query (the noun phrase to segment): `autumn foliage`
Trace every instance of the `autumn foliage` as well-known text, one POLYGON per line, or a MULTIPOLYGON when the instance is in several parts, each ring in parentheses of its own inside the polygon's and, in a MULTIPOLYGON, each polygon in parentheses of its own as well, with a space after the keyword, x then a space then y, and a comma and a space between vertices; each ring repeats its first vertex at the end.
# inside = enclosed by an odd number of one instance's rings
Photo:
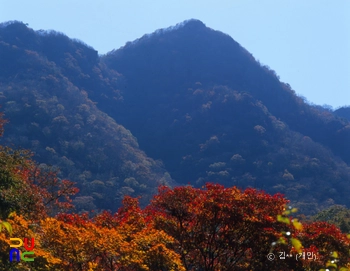
MULTIPOLYGON (((38 167, 32 159, 29 152, 5 147, 0 147, 0 251, 0 270, 19 270, 140 271, 220 271, 243 270, 348 270, 350 244, 349 238, 334 225, 324 222, 300 223, 294 216, 293 209, 285 208, 288 201, 281 194, 272 195, 250 188, 243 191, 235 187, 227 188, 221 185, 208 183, 200 189, 189 186, 173 188, 161 185, 157 194, 145 209, 140 208, 138 199, 126 196, 121 207, 115 214, 105 211, 95 215, 87 213, 76 214, 65 212, 72 207, 71 197, 79 191, 69 180, 60 180, 55 172, 38 167), (20 239, 35 238, 35 260, 31 262, 9 262, 10 239, 12 236, 20 239), (291 256, 281 260, 278 256, 281 252, 291 256), (276 257, 272 260, 267 257, 272 252, 276 257), (311 260, 304 255, 314 255, 311 260)), ((2 131, 3 121, 0 121, 0 135, 2 131)))
POLYGON ((20 238, 35 237, 35 261, 28 263, 8 263, 9 235, 4 231, 0 233, 1 262, 0 270, 25 270, 29 267, 33 270, 145 270, 153 271, 170 270, 174 271, 189 270, 320 270, 330 262, 331 253, 337 252, 337 266, 348 266, 350 243, 346 235, 333 225, 324 222, 304 223, 302 227, 295 227, 291 217, 287 217, 292 223, 282 223, 276 219, 279 214, 283 214, 287 200, 280 195, 272 196, 254 189, 242 191, 235 187, 230 188, 208 183, 203 189, 197 189, 189 186, 176 188, 160 187, 159 192, 145 209, 140 209, 137 198, 124 197, 123 205, 117 213, 103 212, 91 218, 88 214, 60 214, 54 217, 45 217, 32 225, 21 215, 13 214, 7 219, 13 226, 13 235, 20 238), (311 260, 306 258, 296 260, 297 250, 284 234, 288 232, 303 245, 302 252, 311 252, 317 257, 311 260), (279 259, 278 255, 281 251, 294 256, 283 260, 279 259), (267 255, 272 252, 276 255, 275 261, 268 260, 267 255), (272 244, 282 238, 286 238, 286 242, 282 242, 273 247, 272 244))

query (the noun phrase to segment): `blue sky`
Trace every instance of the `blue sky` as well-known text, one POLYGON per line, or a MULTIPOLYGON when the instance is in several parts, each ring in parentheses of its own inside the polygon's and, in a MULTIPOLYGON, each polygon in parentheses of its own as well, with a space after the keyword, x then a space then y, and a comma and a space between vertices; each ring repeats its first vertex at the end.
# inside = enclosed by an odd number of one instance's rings
POLYGON ((124 45, 127 41, 131 41, 160 28, 165 28, 191 18, 199 19, 209 27, 227 33, 249 51, 262 63, 275 70, 283 82, 289 83, 298 95, 304 96, 310 102, 321 105, 327 104, 336 108, 343 105, 350 105, 350 0, 331 0, 226 0, 199 0, 155 0, 151 1, 141 0, 60 0, 56 1, 44 0, 0 0, 0 21, 17 20, 27 23, 35 30, 44 29, 51 29, 62 32, 72 38, 80 39, 103 54, 124 45))

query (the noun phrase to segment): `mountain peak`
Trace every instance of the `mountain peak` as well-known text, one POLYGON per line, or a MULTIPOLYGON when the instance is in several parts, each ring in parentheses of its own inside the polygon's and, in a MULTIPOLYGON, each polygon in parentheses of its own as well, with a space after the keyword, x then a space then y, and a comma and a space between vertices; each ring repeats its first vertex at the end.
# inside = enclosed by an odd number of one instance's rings
POLYGON ((176 25, 174 28, 186 27, 197 28, 202 28, 207 26, 201 21, 197 19, 188 19, 190 20, 186 20, 176 25))
MULTIPOLYGON (((158 29, 152 33, 148 33, 137 39, 136 40, 127 42, 125 45, 118 49, 128 48, 132 47, 137 44, 141 44, 145 41, 148 41, 153 38, 167 33, 171 33, 180 30, 185 30, 185 32, 190 31, 196 31, 205 29, 209 29, 203 22, 197 19, 189 19, 182 22, 176 24, 176 25, 165 28, 158 29)), ((116 51, 115 49, 108 53, 115 53, 116 51)))
POLYGON ((160 33, 169 32, 180 29, 184 28, 191 29, 201 29, 206 28, 206 25, 201 21, 197 19, 189 19, 179 23, 178 22, 175 26, 171 26, 169 27, 156 30, 154 33, 160 33))

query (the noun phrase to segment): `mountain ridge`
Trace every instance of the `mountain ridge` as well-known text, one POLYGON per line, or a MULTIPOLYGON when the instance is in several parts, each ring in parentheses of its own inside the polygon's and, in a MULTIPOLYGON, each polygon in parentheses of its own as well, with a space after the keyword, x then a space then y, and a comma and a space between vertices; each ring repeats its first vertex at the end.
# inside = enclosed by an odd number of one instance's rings
MULTIPOLYGON (((131 47, 125 47, 111 52, 101 58, 107 65, 128 77, 128 70, 134 72, 138 70, 142 73, 151 71, 141 66, 156 60, 150 57, 154 55, 163 60, 158 62, 159 67, 153 67, 152 73, 157 73, 160 77, 169 75, 171 70, 176 71, 177 77, 182 76, 183 81, 186 81, 186 74, 193 73, 194 80, 205 84, 209 83, 227 85, 234 89, 238 88, 247 90, 264 103, 274 115, 284 121, 288 120, 288 124, 293 129, 309 136, 321 143, 326 145, 331 143, 321 135, 329 133, 335 127, 339 132, 333 133, 334 142, 341 141, 350 136, 349 132, 341 129, 346 125, 330 113, 322 131, 317 131, 311 123, 319 121, 318 115, 326 113, 315 107, 311 107, 298 97, 288 84, 280 82, 277 74, 267 66, 262 65, 247 51, 229 36, 206 27, 201 23, 201 31, 186 31, 186 23, 183 28, 168 32, 159 34, 155 36, 149 35, 142 45, 139 41, 133 45, 133 57, 142 59, 131 70, 125 63, 133 63, 133 59, 127 56, 131 47), (184 55, 175 55, 180 50, 191 50, 187 48, 193 48, 187 55, 187 63, 182 63, 177 60, 178 57, 183 59, 184 55), (245 85, 239 87, 236 82, 245 76, 245 85), (203 72, 202 65, 211 66, 210 72, 205 73, 208 69, 203 72), (167 45, 172 54, 166 54, 163 48, 167 45), (142 47, 145 53, 137 52, 137 46, 142 47), (203 62, 196 64, 192 59, 199 59, 203 62), (313 121, 305 122, 305 114, 313 121), (244 63, 238 67, 238 63, 244 58, 244 63), (332 122, 331 127, 327 127, 327 122, 332 122), (183 44, 178 40, 184 37, 183 44), (298 111, 303 113, 295 116, 298 111), (276 98, 281 102, 275 103, 276 98), (215 55, 215 60, 211 55, 215 55), (250 80, 253 76, 255 80, 250 80), (165 40, 169 43, 164 44, 165 40), (178 68, 179 65, 184 68, 178 68)), ((350 160, 350 149, 341 147, 336 143, 329 147, 349 163, 350 160)), ((162 87, 166 89, 170 83, 162 87)))
MULTIPOLYGON (((120 196, 125 194, 149 196, 159 183, 174 184, 173 178, 177 183, 199 186, 210 180, 230 186, 235 185, 242 187, 254 186, 272 193, 283 192, 304 211, 312 213, 336 203, 350 206, 346 196, 350 191, 350 176, 348 148, 349 122, 334 116, 331 112, 306 104, 287 84, 280 82, 277 73, 262 65, 253 56, 230 36, 207 27, 198 20, 189 20, 175 26, 149 34, 103 56, 98 56, 97 51, 81 42, 70 39, 62 33, 34 31, 19 23, 0 27, 0 58, 6 60, 0 64, 0 78, 5 112, 15 126, 4 139, 17 145, 22 144, 59 166, 83 187, 83 197, 92 197, 85 204, 85 210, 93 201, 101 208, 116 206, 120 196), (51 135, 53 130, 60 136, 59 140, 51 135), (121 135, 113 139, 113 132, 121 135), (113 147, 106 146, 103 142, 109 142, 113 147), (21 121, 23 114, 28 123, 21 121), (89 134, 97 139, 91 141, 89 134), (84 171, 92 172, 93 177, 84 171)), ((83 206, 87 198, 81 198, 79 204, 83 206)))
POLYGON ((0 58, 7 60, 0 63, 0 88, 2 109, 10 123, 7 127, 2 141, 7 144, 28 148, 34 152, 34 157, 38 162, 53 165, 61 169, 60 178, 68 178, 78 183, 81 193, 74 201, 80 210, 101 209, 117 210, 125 194, 143 196, 142 201, 144 205, 155 192, 159 184, 172 182, 161 164, 146 156, 139 148, 135 137, 127 130, 97 108, 84 88, 88 86, 104 88, 108 91, 113 91, 113 80, 117 80, 118 75, 105 69, 99 62, 97 52, 77 41, 73 41, 61 33, 51 32, 38 34, 19 22, 0 28, 0 58))
MULTIPOLYGON (((214 117, 211 132, 196 133, 189 128, 185 131, 173 128, 172 122, 181 123, 180 118, 185 119, 198 129, 204 125, 205 121, 194 122, 194 114, 205 119, 202 110, 213 111, 215 104, 212 98, 218 98, 215 92, 219 89, 225 89, 221 102, 235 91, 232 97, 233 102, 238 96, 245 97, 252 96, 251 104, 255 104, 262 109, 263 114, 270 114, 274 124, 268 124, 267 119, 262 123, 258 122, 251 126, 268 133, 265 125, 277 126, 281 123, 291 131, 304 135, 310 144, 323 144, 346 161, 350 158, 345 151, 349 148, 349 144, 341 145, 339 137, 344 137, 341 141, 345 143, 349 133, 346 121, 337 118, 330 112, 321 108, 308 105, 287 84, 280 82, 277 74, 266 66, 261 65, 254 57, 229 36, 206 27, 201 23, 192 27, 187 25, 168 32, 159 32, 155 35, 150 35, 129 46, 125 46, 102 57, 102 61, 109 67, 126 77, 126 87, 120 91, 124 101, 113 105, 104 104, 103 107, 118 108, 108 111, 110 115, 131 130, 138 139, 141 147, 152 157, 163 160, 167 168, 176 180, 185 183, 190 180, 182 174, 175 173, 185 162, 180 160, 194 154, 185 152, 189 149, 193 150, 209 143, 211 139, 216 137, 219 143, 220 138, 217 133, 220 122, 228 127, 231 120, 221 113, 214 117), (177 142, 173 135, 178 135, 183 132, 183 137, 177 142), (197 97, 204 98, 201 105, 197 97), (191 110, 197 107, 199 111, 191 110), (191 147, 190 142, 196 142, 191 147), (133 119, 137 115, 137 120, 133 119), (170 158, 168 153, 172 153, 170 158)), ((226 162, 218 160, 213 161, 200 170, 211 174, 210 165, 226 162)), ((286 169, 280 169, 280 178, 289 176, 290 166, 286 164, 286 169)), ((235 118, 243 118, 239 127, 244 127, 244 118, 236 111, 235 118)), ((299 144, 303 145, 301 136, 294 148, 302 150, 299 144)), ((225 175, 233 170, 229 166, 226 170, 218 171, 225 175)), ((260 163, 262 159, 257 157, 251 163, 260 163)), ((275 176, 275 187, 282 187, 275 176)), ((306 159, 311 154, 299 154, 306 159)), ((244 183, 244 171, 239 182, 244 183)), ((186 169, 193 169, 197 167, 193 164, 186 169)), ((249 179, 259 179, 253 174, 249 179)), ((228 107, 225 114, 232 114, 228 107)), ((313 182, 308 181, 310 190, 313 182)), ((288 138, 299 137, 291 134, 288 138)), ((232 140, 227 147, 232 148, 232 140)), ((188 171, 182 168, 181 173, 188 171)), ((245 130, 250 136, 251 131, 245 130)), ((293 175, 298 175, 294 169, 293 175)), ((201 179, 202 175, 194 177, 201 179)), ((209 175, 203 178, 207 180, 209 175)), ((202 161, 199 155, 198 160, 202 161)))

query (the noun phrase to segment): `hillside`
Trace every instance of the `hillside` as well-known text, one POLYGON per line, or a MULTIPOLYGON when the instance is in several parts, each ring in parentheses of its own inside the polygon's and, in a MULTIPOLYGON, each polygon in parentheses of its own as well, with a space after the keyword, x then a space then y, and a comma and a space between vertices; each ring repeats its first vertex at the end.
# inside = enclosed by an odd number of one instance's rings
POLYGON ((160 183, 172 182, 170 178, 160 163, 148 157, 139 149, 137 141, 130 132, 96 107, 95 103, 83 88, 88 85, 106 92, 113 89, 113 81, 119 80, 118 74, 110 71, 101 64, 96 51, 80 42, 72 40, 58 32, 35 32, 21 23, 15 22, 1 25, 0 30, 0 103, 9 123, 5 128, 4 144, 30 149, 37 161, 60 169, 60 176, 77 182, 81 192, 75 200, 78 210, 105 209, 117 210, 124 195, 143 196, 142 201, 145 205, 160 183))
POLYGON ((304 207, 304 211, 317 209, 335 202, 349 204, 346 196, 349 191, 349 167, 344 161, 349 161, 349 135, 348 122, 333 116, 329 111, 308 105, 301 98, 297 97, 289 85, 281 82, 275 72, 257 62, 254 57, 229 36, 209 28, 197 20, 190 20, 172 28, 156 31, 107 54, 102 59, 105 64, 124 76, 125 80, 120 87, 120 92, 123 99, 117 100, 111 98, 106 102, 98 101, 110 116, 129 129, 138 139, 141 148, 153 158, 162 160, 174 179, 183 184, 190 183, 198 187, 207 181, 219 182, 226 185, 251 186, 262 188, 270 192, 282 192, 295 202, 304 207))
POLYGON ((0 25, 0 103, 10 123, 5 127, 4 143, 31 149, 37 161, 60 168, 62 176, 78 183, 81 193, 75 202, 79 210, 100 209, 116 210, 123 195, 142 196, 141 203, 145 205, 160 183, 171 184, 190 184, 199 188, 207 182, 217 182, 226 186, 255 187, 271 193, 282 192, 306 213, 314 213, 335 203, 350 206, 348 195, 350 191, 350 122, 318 107, 309 105, 296 95, 289 85, 280 81, 276 72, 261 64, 237 42, 227 35, 209 28, 197 20, 189 20, 171 28, 158 30, 103 56, 87 45, 55 31, 34 31, 18 21, 0 25))
MULTIPOLYGON (((172 92, 177 92, 183 89, 192 88, 194 83, 199 82, 204 86, 210 87, 219 85, 223 85, 235 90, 248 92, 263 103, 274 116, 287 123, 290 128, 310 137, 314 140, 332 149, 333 152, 344 160, 350 163, 350 151, 348 141, 350 137, 350 129, 344 129, 347 123, 336 118, 327 111, 322 111, 305 103, 301 98, 297 97, 288 84, 281 83, 276 73, 267 66, 262 65, 248 52, 230 37, 221 32, 212 30, 197 20, 189 20, 173 28, 157 31, 150 35, 146 35, 138 40, 127 44, 123 47, 108 54, 103 59, 108 66, 123 74, 128 79, 128 91, 123 92, 123 96, 126 101, 133 101, 130 106, 134 105, 136 100, 144 99, 165 102, 162 98, 172 92), (138 97, 141 93, 146 97, 138 97), (147 96, 151 90, 152 96, 147 96)), ((134 106, 138 111, 140 105, 134 106)))

